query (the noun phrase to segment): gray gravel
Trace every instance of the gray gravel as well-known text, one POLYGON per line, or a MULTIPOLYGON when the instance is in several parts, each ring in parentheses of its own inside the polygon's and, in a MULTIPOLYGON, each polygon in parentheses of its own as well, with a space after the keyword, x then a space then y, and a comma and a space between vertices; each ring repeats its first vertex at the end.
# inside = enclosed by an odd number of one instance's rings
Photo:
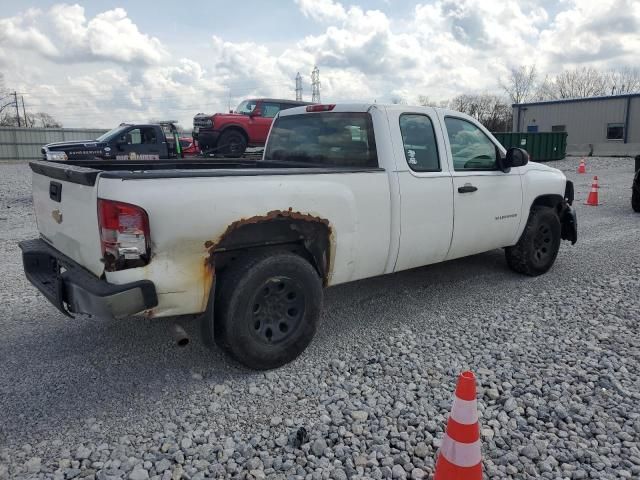
MULTIPOLYGON (((30 199, 29 169, 24 164, 0 164, 0 259, 5 267, 0 287, 0 479, 19 478, 157 479, 246 478, 430 478, 458 372, 469 367, 478 374, 484 468, 487 478, 607 479, 640 477, 640 382, 636 373, 640 367, 640 218, 629 206, 632 159, 588 159, 589 175, 575 175, 578 158, 553 163, 575 181, 581 238, 574 248, 564 242, 555 267, 546 275, 532 279, 508 271, 501 251, 341 286, 327 291, 322 328, 307 353, 288 366, 267 374, 249 372, 228 361, 220 352, 203 348, 196 338, 185 350, 172 346, 169 321, 136 318, 109 322, 80 318, 69 320, 58 313, 23 278, 17 241, 37 234, 30 199), (593 174, 599 175, 602 207, 583 207, 593 174)), ((197 336, 197 324, 184 320, 185 329, 197 336)))

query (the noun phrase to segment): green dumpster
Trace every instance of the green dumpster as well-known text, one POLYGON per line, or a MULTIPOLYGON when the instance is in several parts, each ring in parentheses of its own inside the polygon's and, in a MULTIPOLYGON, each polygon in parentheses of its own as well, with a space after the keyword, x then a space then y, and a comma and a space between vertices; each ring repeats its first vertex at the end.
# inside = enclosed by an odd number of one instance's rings
POLYGON ((518 147, 525 149, 530 155, 532 161, 542 161, 559 160, 564 158, 566 154, 567 136, 567 132, 542 132, 532 133, 522 132, 518 133, 504 132, 497 132, 492 134, 505 148, 518 147))

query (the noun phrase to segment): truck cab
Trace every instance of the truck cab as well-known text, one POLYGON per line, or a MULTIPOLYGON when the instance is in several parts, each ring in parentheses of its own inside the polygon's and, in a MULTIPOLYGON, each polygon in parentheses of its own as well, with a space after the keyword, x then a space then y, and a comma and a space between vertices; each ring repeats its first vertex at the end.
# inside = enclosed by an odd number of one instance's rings
POLYGON ((133 124, 123 123, 94 140, 84 140, 68 142, 58 142, 44 145, 41 150, 43 160, 65 161, 70 160, 94 160, 98 159, 111 160, 153 160, 177 158, 182 157, 182 149, 177 134, 177 128, 173 122, 164 122, 155 124, 133 124))
POLYGON ((273 119, 280 111, 299 106, 309 105, 311 103, 291 100, 264 98, 243 100, 236 109, 226 113, 217 113, 212 115, 199 113, 194 117, 193 126, 193 138, 197 140, 200 148, 204 154, 208 153, 238 156, 243 154, 247 147, 264 147, 273 119))

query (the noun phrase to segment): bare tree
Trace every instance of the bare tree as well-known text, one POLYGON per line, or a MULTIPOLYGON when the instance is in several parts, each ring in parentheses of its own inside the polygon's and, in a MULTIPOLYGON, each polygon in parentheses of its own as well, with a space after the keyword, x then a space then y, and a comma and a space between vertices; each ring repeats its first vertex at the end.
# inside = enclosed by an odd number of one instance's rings
POLYGON ((535 91, 537 76, 537 71, 535 65, 528 66, 512 67, 507 77, 500 80, 500 86, 509 97, 512 103, 522 103, 531 99, 535 91))
POLYGON ((610 71, 607 75, 608 84, 607 89, 611 95, 619 94, 634 93, 640 92, 640 69, 624 68, 623 69, 610 71))
POLYGON ((418 98, 418 104, 422 106, 434 106, 432 102, 430 100, 428 96, 424 95, 419 95, 418 98))
POLYGON ((508 131, 511 127, 512 110, 506 99, 499 96, 484 93, 486 94, 462 94, 455 97, 449 102, 449 108, 468 114, 476 119, 491 131, 508 131))
MULTIPOLYGON (((22 123, 21 126, 47 128, 62 128, 63 124, 46 112, 38 112, 34 114, 27 112, 26 119, 26 124, 22 123)), ((6 114, 0 117, 0 126, 18 126, 18 120, 16 115, 6 114)))
POLYGON ((565 71, 555 77, 554 88, 557 98, 563 99, 572 98, 582 98, 607 95, 607 75, 599 71, 592 67, 581 67, 583 68, 565 71))

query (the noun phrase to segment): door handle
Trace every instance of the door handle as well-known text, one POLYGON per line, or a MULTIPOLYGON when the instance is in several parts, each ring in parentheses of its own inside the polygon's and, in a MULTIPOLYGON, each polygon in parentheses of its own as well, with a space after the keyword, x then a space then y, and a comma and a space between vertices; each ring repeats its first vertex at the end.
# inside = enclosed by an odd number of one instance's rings
POLYGON ((478 188, 470 184, 467 184, 463 186, 458 188, 458 192, 461 193, 469 193, 474 192, 478 190, 478 188))

